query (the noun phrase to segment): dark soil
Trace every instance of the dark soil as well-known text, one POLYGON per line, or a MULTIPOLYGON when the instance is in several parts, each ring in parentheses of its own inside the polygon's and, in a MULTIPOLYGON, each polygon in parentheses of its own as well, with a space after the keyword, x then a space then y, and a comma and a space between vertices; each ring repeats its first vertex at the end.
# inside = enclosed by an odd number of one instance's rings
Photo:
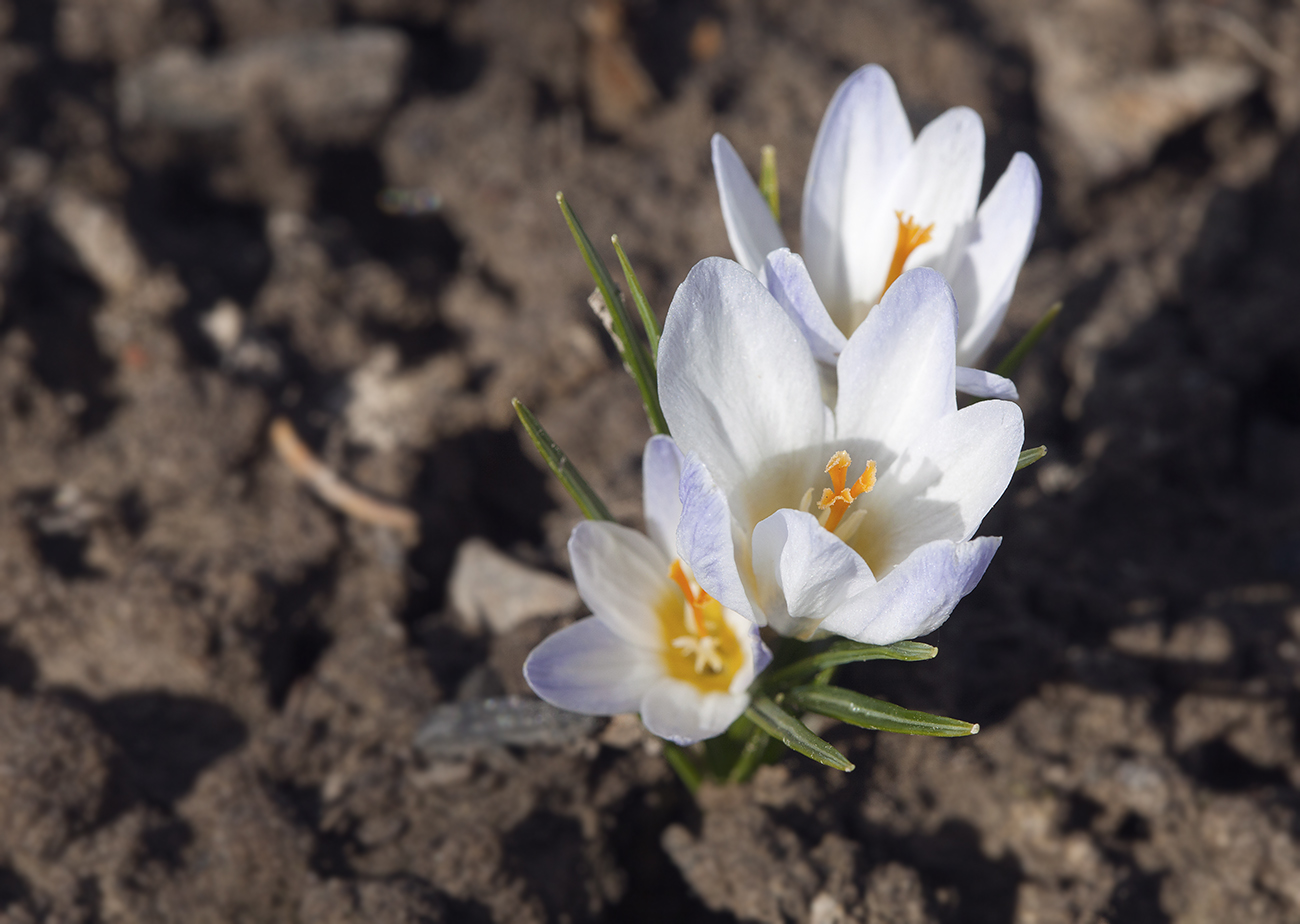
POLYGON ((0 0, 0 813, 0 920, 18 922, 700 922, 1279 923, 1300 920, 1300 55, 1300 12, 1290 3, 1109 0, 852 0, 587 3, 477 0, 0 0), (447 596, 458 548, 478 536, 527 566, 565 575, 564 541, 578 515, 515 426, 510 397, 527 402, 624 520, 638 522, 640 448, 648 434, 635 392, 585 303, 591 284, 552 199, 563 188, 596 241, 618 232, 660 313, 693 262, 728 251, 707 156, 710 133, 724 130, 753 168, 761 143, 778 146, 787 231, 797 231, 798 197, 818 120, 838 82, 868 60, 888 66, 918 127, 950 105, 970 104, 986 119, 989 187, 1017 148, 1031 152, 1045 173, 1044 217, 995 358, 1057 298, 1065 313, 1018 376, 1031 444, 1046 443, 1048 459, 1019 475, 983 530, 1006 538, 988 577, 937 634, 934 662, 846 669, 846 681, 874 695, 983 724, 979 736, 957 742, 828 730, 860 768, 847 777, 791 756, 742 787, 688 796, 634 725, 560 734, 552 745, 415 749, 414 735, 435 706, 524 690, 517 670, 529 647, 574 612, 545 613, 496 634, 469 626, 447 596), (342 477, 419 515, 420 540, 343 515, 297 481, 267 436, 279 415, 342 477))

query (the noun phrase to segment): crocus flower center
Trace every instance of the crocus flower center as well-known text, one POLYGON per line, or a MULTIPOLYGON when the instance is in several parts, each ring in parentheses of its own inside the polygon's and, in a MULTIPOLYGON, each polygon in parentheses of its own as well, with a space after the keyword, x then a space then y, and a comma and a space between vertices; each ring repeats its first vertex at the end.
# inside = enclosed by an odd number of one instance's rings
POLYGON ((656 609, 665 639, 664 659, 669 676, 685 681, 705 692, 727 692, 734 676, 743 663, 743 652, 739 641, 725 619, 722 605, 713 599, 684 571, 678 559, 671 566, 669 576, 681 592, 669 591, 656 609))
POLYGON ((910 214, 905 219, 903 211, 895 211, 898 227, 896 246, 886 279, 881 292, 887 291, 903 272, 906 261, 915 249, 931 240, 931 233, 934 228, 934 223, 921 227, 910 214))
POLYGON ((818 503, 818 508, 823 511, 819 519, 822 526, 833 532, 839 527, 845 514, 856 499, 860 496, 871 491, 876 481, 876 464, 874 460, 868 461, 861 475, 851 486, 847 486, 847 473, 852 463, 850 455, 844 449, 833 454, 824 471, 830 475, 833 488, 823 489, 822 496, 818 503))

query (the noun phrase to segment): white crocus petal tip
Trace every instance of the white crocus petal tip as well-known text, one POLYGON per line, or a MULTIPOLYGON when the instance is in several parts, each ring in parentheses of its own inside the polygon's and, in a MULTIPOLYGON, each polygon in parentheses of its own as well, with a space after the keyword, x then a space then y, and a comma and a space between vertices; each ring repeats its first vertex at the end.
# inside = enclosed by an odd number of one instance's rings
POLYGON ((1002 540, 998 537, 981 537, 970 541, 958 542, 936 540, 918 548, 881 580, 827 618, 822 624, 823 629, 865 643, 882 645, 923 636, 942 625, 961 598, 973 590, 987 569, 1002 540))
POLYGON ((687 745, 722 734, 748 708, 749 700, 748 694, 718 693, 702 693, 688 683, 664 677, 651 686, 640 703, 640 713, 646 728, 654 734, 680 745, 687 745))
POLYGON ((766 201, 734 148, 722 134, 716 132, 712 138, 712 159, 715 177, 728 238, 737 261, 750 272, 756 274, 760 271, 766 254, 785 245, 785 239, 766 201))
POLYGON ((1014 401, 1019 399, 1018 390, 1014 382, 1008 378, 983 370, 958 365, 956 369, 956 391, 977 398, 990 398, 1014 401))
POLYGON ((773 296, 799 328, 807 340, 815 357, 820 362, 833 365, 847 342, 846 337, 835 324, 818 295, 803 259, 785 247, 767 254, 761 278, 773 296))
POLYGON ((530 653, 523 668, 524 678, 537 695, 553 705, 570 711, 593 715, 610 715, 637 710, 646 692, 662 674, 659 655, 655 651, 631 645, 596 617, 587 617, 549 636, 530 653))
POLYGON ((654 606, 671 586, 669 575, 671 560, 658 546, 642 533, 616 523, 588 520, 578 524, 571 533, 568 545, 571 568, 580 596, 598 618, 614 632, 630 643, 652 648, 660 644, 660 632, 654 606))
POLYGON ((642 470, 643 478, 643 508, 648 535, 671 560, 677 558, 676 535, 681 512, 679 487, 684 457, 674 441, 668 436, 656 434, 647 441, 643 456, 642 470))
POLYGON ((958 362, 966 365, 974 364, 989 346, 1000 328, 1011 300, 1020 271, 1032 246, 1041 210, 1042 184, 1037 166, 1029 155, 1018 151, 977 212, 975 232, 961 264, 953 273, 953 287, 958 293, 962 314, 958 343, 958 362))

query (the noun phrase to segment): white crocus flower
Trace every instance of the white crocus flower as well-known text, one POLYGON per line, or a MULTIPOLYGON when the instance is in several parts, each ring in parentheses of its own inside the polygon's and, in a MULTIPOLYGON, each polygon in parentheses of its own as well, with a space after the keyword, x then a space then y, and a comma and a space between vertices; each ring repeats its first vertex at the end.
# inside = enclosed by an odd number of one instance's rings
POLYGON ((647 444, 643 462, 645 514, 649 536, 607 521, 584 521, 575 528, 567 545, 577 590, 594 614, 548 637, 529 656, 524 667, 525 678, 541 699, 571 711, 599 716, 638 711, 650 732, 683 745, 723 733, 749 705, 747 688, 771 658, 753 623, 718 603, 702 591, 676 553, 682 455, 670 438, 655 435, 647 444))
POLYGON ((864 642, 885 644, 926 634, 941 624, 984 573, 1001 539, 971 536, 1010 482, 1023 441, 1023 417, 1017 405, 994 399, 957 410, 954 390, 957 311, 951 292, 938 272, 922 268, 905 273, 846 341, 837 361, 838 394, 833 411, 823 402, 817 362, 807 339, 762 282, 734 262, 712 257, 697 265, 678 289, 667 316, 658 354, 660 398, 669 426, 687 459, 681 478, 682 511, 677 546, 702 587, 717 601, 782 634, 806 637, 818 628, 864 642))
MULTIPOLYGON (((1018 152, 982 204, 978 199, 984 170, 985 135, 979 115, 967 107, 952 108, 924 127, 914 139, 894 83, 884 68, 871 64, 856 71, 836 91, 819 129, 805 182, 802 207, 802 252, 822 312, 830 322, 817 325, 839 332, 823 344, 835 354, 904 270, 927 265, 939 271, 952 287, 960 311, 955 353, 960 366, 974 365, 989 346, 1001 324, 1035 232, 1041 204, 1041 178, 1031 157, 1018 152)), ((728 236, 738 262, 759 275, 769 254, 788 246, 765 201, 731 144, 717 133, 712 144, 714 170, 728 236)), ((957 386, 975 393, 1005 393, 1006 380, 960 371, 957 386)))

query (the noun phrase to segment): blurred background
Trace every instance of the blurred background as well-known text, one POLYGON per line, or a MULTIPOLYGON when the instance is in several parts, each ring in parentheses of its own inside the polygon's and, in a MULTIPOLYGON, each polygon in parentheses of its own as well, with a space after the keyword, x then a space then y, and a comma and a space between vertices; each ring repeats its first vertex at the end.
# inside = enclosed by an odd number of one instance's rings
POLYGON ((16 922, 813 922, 817 924, 1300 921, 1300 141, 1300 6, 1285 0, 804 0, 573 0, 0 0, 0 919, 16 922), (562 189, 598 244, 617 231, 660 315, 691 264, 729 251, 711 178, 708 137, 723 130, 755 172, 761 144, 777 146, 786 234, 796 240, 801 183, 821 114, 839 81, 868 61, 891 70, 916 129, 951 105, 973 106, 988 130, 986 191, 1019 149, 1044 172, 1044 216, 994 361, 1058 298, 1065 311, 1018 376, 1029 445, 1047 444, 1048 459, 1019 474, 982 531, 1006 537, 987 578, 937 634, 934 662, 846 668, 845 683, 889 700, 983 724, 977 738, 939 742, 830 727, 825 735, 859 765, 848 777, 791 756, 743 787, 688 797, 634 721, 555 723, 512 736, 474 712, 486 697, 526 693, 519 669, 530 646, 583 612, 568 578, 564 541, 578 514, 520 433, 508 400, 523 398, 625 522, 639 523, 639 456, 648 433, 635 390, 584 301, 592 285, 552 198, 562 189), (435 708, 447 727, 412 739, 435 708))

